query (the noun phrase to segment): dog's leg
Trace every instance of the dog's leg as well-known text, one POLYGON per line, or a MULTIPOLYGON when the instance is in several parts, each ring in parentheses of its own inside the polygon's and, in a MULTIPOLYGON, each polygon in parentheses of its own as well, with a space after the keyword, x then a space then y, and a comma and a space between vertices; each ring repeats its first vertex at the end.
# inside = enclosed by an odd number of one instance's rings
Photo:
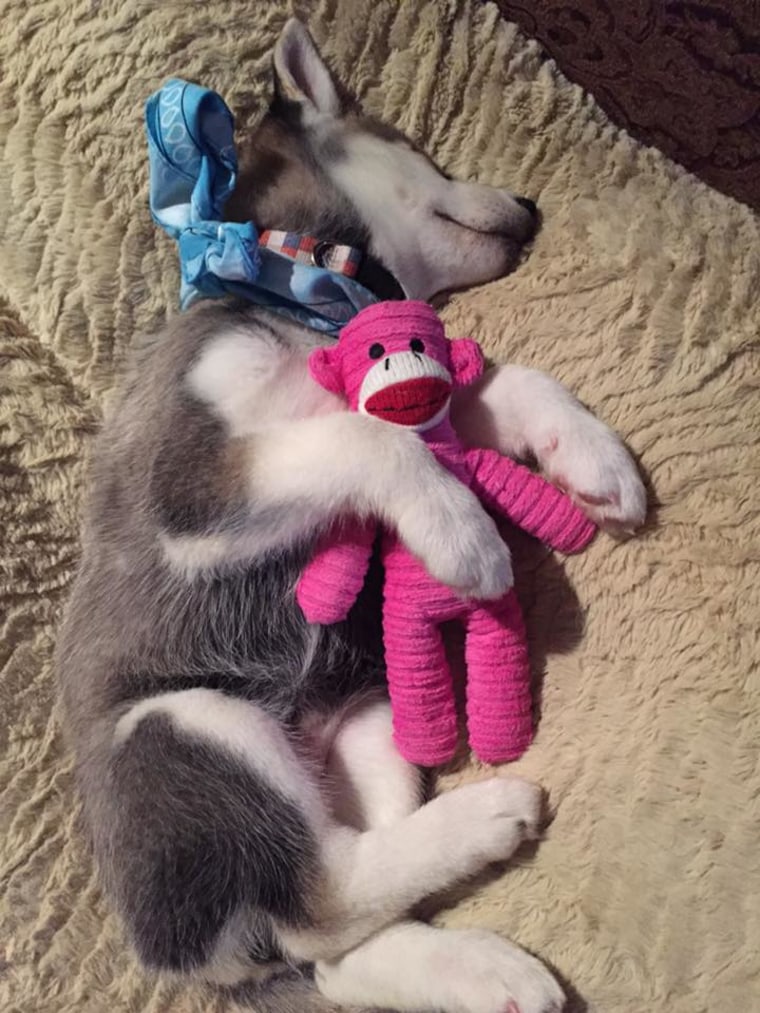
POLYGON ((355 705, 344 715, 330 743, 325 767, 332 793, 332 811, 338 822, 363 830, 390 826, 417 810, 423 802, 422 771, 401 757, 392 740, 392 719, 390 705, 387 700, 371 699, 355 705))
POLYGON ((418 901, 472 875, 491 862, 508 858, 527 837, 536 836, 542 799, 538 788, 519 779, 498 777, 459 788, 439 796, 409 816, 393 824, 358 834, 345 828, 333 828, 323 845, 322 900, 315 911, 316 929, 281 928, 279 936, 290 953, 303 960, 331 959, 352 949, 380 929, 404 917, 418 901))
POLYGON ((562 990, 547 969, 537 960, 515 945, 491 933, 474 930, 440 930, 418 922, 404 921, 388 928, 337 960, 317 962, 315 975, 317 986, 326 997, 341 1004, 378 1006, 401 1010, 436 1010, 445 1013, 558 1013, 565 1003, 562 990))
MULTIPOLYGON (((249 403, 269 403, 269 389, 284 370, 290 370, 289 389, 295 404, 308 377, 304 359, 259 346, 260 342, 220 337, 210 342, 188 375, 187 385, 198 401, 182 418, 185 438, 179 450, 170 444, 158 475, 186 474, 188 453, 202 445, 202 421, 207 427, 225 421, 227 444, 211 463, 217 474, 205 476, 204 488, 223 490, 223 508, 229 510, 235 535, 210 540, 216 544, 238 538, 239 544, 219 546, 219 559, 234 553, 244 559, 305 540, 343 513, 381 520, 396 530, 404 543, 439 581, 477 597, 496 598, 512 583, 510 555, 494 523, 471 491, 439 464, 416 433, 355 413, 350 413, 307 398, 306 417, 260 417, 249 409, 249 403)), ((177 497, 177 482, 165 482, 157 491, 165 498, 177 497)), ((167 552, 181 559, 184 547, 173 544, 167 552)), ((182 518, 189 512, 180 500, 173 511, 182 518)))
MULTIPOLYGON (((199 402, 183 421, 188 428, 198 424, 204 401, 212 418, 224 420, 227 430, 226 465, 216 478, 216 486, 224 488, 227 502, 247 503, 247 517, 235 513, 234 528, 246 525, 241 556, 261 555, 273 548, 302 541, 343 513, 379 519, 397 531, 400 538, 438 580, 467 594, 488 598, 497 597, 512 583, 510 555, 495 525, 472 492, 443 467, 415 433, 360 414, 345 412, 335 398, 314 394, 304 358, 278 350, 247 337, 223 335, 210 341, 188 374, 187 385, 199 402), (280 379, 284 383, 271 416, 262 418, 250 405, 272 404, 271 390, 280 379), (281 401, 288 393, 294 405, 307 404, 298 418, 280 414, 281 401)), ((187 470, 186 456, 170 463, 169 471, 187 470)))
POLYGON ((210 690, 199 688, 153 696, 134 705, 120 717, 112 736, 102 744, 102 753, 88 761, 98 767, 81 773, 93 785, 87 803, 98 812, 93 825, 102 871, 141 959, 149 968, 192 974, 227 984, 251 975, 251 956, 263 966, 284 959, 273 924, 311 925, 312 889, 321 876, 322 850, 328 819, 319 790, 280 725, 254 704, 210 690))
POLYGON ((105 808, 97 827, 100 857, 119 855, 104 871, 141 957, 150 968, 190 972, 229 981, 262 931, 275 958, 333 959, 406 914, 419 900, 479 871, 488 862, 506 858, 537 829, 540 812, 540 790, 518 779, 495 778, 450 791, 395 823, 361 833, 333 822, 309 767, 300 760, 282 728, 255 705, 210 690, 196 689, 155 696, 133 706, 119 721, 112 740, 107 789, 99 804, 105 808))
MULTIPOLYGON (((487 932, 438 930, 419 922, 406 921, 390 926, 335 961, 318 961, 315 982, 326 997, 341 1004, 378 1006, 406 1010, 434 1009, 459 1013, 505 1013, 511 1000, 522 1013, 545 1013, 561 1007, 562 993, 547 970, 536 960, 517 947, 487 932)), ((334 794, 334 814, 340 821, 362 829, 393 826, 420 807, 422 796, 421 771, 403 760, 393 744, 390 705, 384 700, 370 700, 357 706, 343 718, 330 744, 326 767, 334 794)))
POLYGON ((643 522, 646 512, 646 493, 635 463, 619 437, 578 402, 563 385, 540 371, 507 364, 488 371, 477 384, 457 391, 452 406, 452 415, 459 434, 470 446, 489 447, 515 457, 533 456, 551 480, 566 490, 591 517, 602 525, 633 530, 643 522))
POLYGON ((345 511, 379 518, 394 528, 407 547, 424 562, 431 575, 450 586, 479 597, 498 597, 512 582, 510 555, 495 525, 471 491, 440 465, 416 434, 355 413, 337 413, 294 422, 250 435, 248 442, 251 506, 263 538, 261 518, 268 518, 273 538, 281 544, 291 525, 324 524, 345 511))

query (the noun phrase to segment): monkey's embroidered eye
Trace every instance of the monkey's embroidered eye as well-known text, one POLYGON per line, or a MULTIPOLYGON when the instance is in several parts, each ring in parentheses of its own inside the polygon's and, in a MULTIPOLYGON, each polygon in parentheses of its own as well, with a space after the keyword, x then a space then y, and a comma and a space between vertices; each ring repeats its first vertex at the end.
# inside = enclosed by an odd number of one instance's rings
POLYGON ((410 348, 413 352, 418 353, 424 352, 425 348, 424 342, 420 338, 415 338, 410 341, 410 348))
POLYGON ((385 349, 383 345, 379 343, 375 343, 370 346, 368 353, 370 358, 374 359, 378 359, 382 357, 385 353, 385 349))

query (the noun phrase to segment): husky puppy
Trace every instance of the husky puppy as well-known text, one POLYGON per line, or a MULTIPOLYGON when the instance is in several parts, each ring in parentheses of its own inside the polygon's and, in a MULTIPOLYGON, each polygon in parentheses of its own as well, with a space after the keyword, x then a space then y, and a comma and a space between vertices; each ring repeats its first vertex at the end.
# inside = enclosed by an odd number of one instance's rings
MULTIPOLYGON (((563 993, 545 966, 515 945, 487 932, 440 930, 412 918, 418 901, 505 858, 538 829, 540 789, 516 778, 493 776, 424 802, 420 773, 402 760, 392 745, 377 620, 378 606, 371 582, 349 621, 330 628, 309 628, 294 602, 294 585, 319 530, 340 511, 382 518, 439 580, 472 596, 500 596, 512 580, 509 554, 492 521, 469 491, 440 467, 416 434, 347 411, 307 375, 306 355, 324 336, 255 305, 223 300, 201 303, 140 347, 95 451, 82 560, 59 640, 57 664, 87 825, 105 886, 144 965, 229 984, 312 962, 317 990, 334 1002, 467 1013, 547 1013, 563 1007, 563 993)), ((305 27, 290 20, 275 49, 276 99, 242 155, 245 167, 229 217, 362 248, 367 257, 364 282, 380 296, 423 298, 493 279, 507 272, 516 250, 535 230, 535 204, 505 191, 449 179, 401 136, 346 109, 305 27)), ((644 493, 634 465, 619 439, 546 374, 505 365, 457 396, 453 409, 459 432, 469 441, 515 455, 531 455, 601 521, 633 528, 644 519, 644 493)), ((325 1004, 314 990, 307 1004, 325 1004)))

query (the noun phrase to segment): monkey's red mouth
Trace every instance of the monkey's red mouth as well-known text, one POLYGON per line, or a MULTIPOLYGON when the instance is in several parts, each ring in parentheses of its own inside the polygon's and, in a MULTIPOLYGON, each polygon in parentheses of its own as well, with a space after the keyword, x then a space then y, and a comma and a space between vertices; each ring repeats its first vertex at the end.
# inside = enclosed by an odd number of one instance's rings
POLYGON ((451 394, 451 384, 442 379, 435 377, 422 377, 396 383, 383 388, 370 396, 364 406, 367 413, 380 419, 402 425, 412 426, 421 424, 430 420, 442 410, 451 394))

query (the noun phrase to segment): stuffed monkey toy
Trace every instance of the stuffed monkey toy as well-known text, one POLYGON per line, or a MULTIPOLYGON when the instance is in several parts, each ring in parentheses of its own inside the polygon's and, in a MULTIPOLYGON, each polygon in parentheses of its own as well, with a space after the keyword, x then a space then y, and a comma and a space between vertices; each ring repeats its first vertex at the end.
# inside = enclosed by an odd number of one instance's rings
MULTIPOLYGON (((396 746, 408 761, 428 767, 447 762, 455 752, 458 738, 454 691, 439 625, 452 619, 464 623, 465 637, 467 731, 471 747, 481 760, 493 763, 516 759, 529 746, 533 732, 529 666, 525 630, 514 588, 497 600, 466 599, 432 578, 392 531, 382 531, 381 556, 385 571, 383 615, 384 648, 396 746)), ((470 339, 448 340, 437 314, 425 303, 414 301, 378 303, 362 310, 341 332, 337 345, 315 349, 308 360, 312 376, 323 388, 345 397, 351 410, 416 430, 440 463, 474 491, 484 505, 552 547, 568 554, 586 547, 597 529, 566 495, 533 472, 493 450, 464 448, 448 419, 452 389, 474 382, 484 371, 480 346, 470 339)), ((346 618, 366 578, 378 523, 346 519, 336 522, 305 569, 297 589, 297 599, 308 621, 327 625, 346 618)))

